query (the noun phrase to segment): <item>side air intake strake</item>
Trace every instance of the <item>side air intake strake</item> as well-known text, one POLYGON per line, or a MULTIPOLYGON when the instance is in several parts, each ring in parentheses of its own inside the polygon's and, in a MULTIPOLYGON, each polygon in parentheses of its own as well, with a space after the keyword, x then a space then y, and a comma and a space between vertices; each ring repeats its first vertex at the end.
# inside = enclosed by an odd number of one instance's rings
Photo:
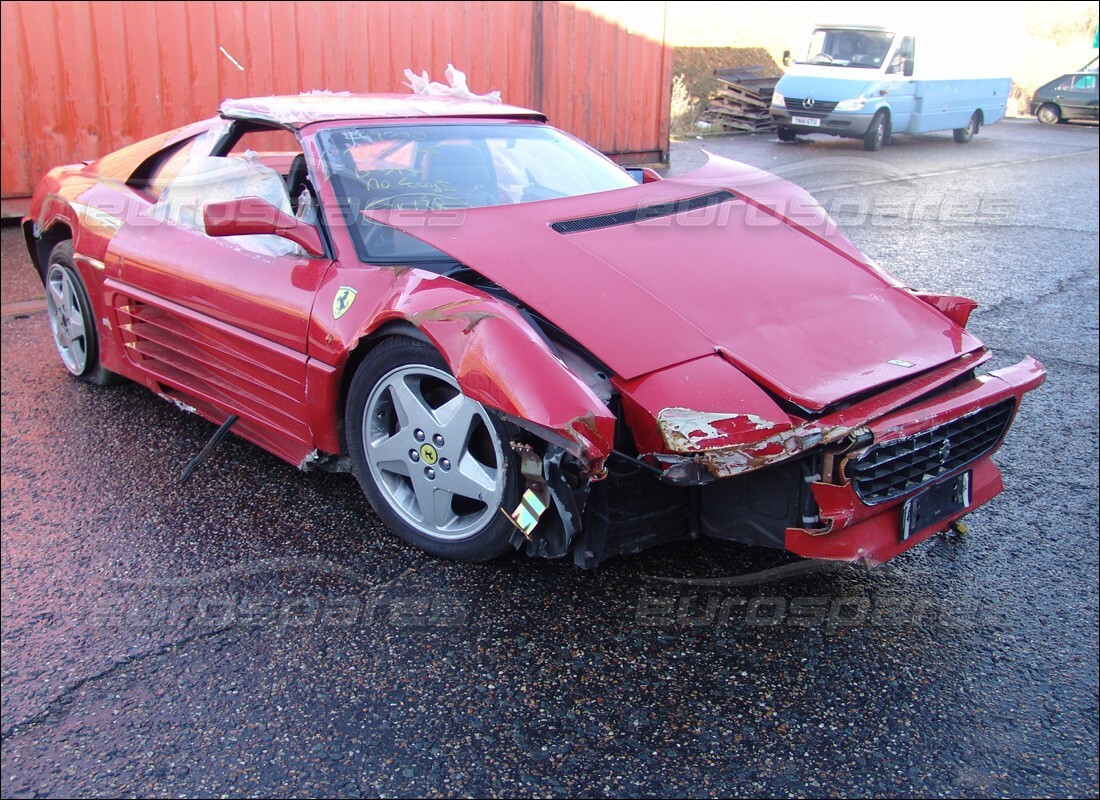
POLYGON ((737 198, 731 191, 721 190, 697 197, 600 215, 556 222, 551 224, 551 228, 559 233, 568 234, 632 223, 689 212, 725 202, 737 198))

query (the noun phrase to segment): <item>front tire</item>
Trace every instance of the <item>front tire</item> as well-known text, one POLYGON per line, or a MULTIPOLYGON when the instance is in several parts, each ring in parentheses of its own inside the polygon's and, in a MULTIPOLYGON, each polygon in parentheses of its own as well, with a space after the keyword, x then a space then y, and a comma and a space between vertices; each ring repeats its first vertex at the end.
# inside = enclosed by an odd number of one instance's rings
POLYGON ((889 117, 886 111, 880 110, 875 114, 869 127, 863 138, 864 146, 864 150, 874 152, 879 150, 890 141, 890 124, 889 117))
POLYGON ((965 127, 953 130, 953 138, 956 143, 964 144, 970 142, 978 132, 980 124, 978 112, 974 112, 965 127))
POLYGON ((1062 120, 1060 108, 1051 102, 1043 105, 1037 110, 1036 117, 1041 124, 1057 124, 1062 120))
POLYGON ((465 396, 437 350, 428 343, 398 335, 382 342, 367 355, 351 380, 345 417, 345 428, 353 470, 370 503, 389 528, 408 543, 439 557, 467 561, 486 561, 509 551, 516 530, 501 512, 519 505, 519 472, 508 444, 515 432, 481 404, 465 396))
POLYGON ((93 309, 88 294, 75 263, 72 240, 67 240, 56 245, 50 253, 45 282, 48 317, 55 345, 65 367, 77 379, 95 385, 107 385, 118 381, 117 375, 103 367, 100 361, 100 347, 93 309))
POLYGON ((794 142, 796 139, 797 133, 789 127, 779 126, 776 131, 779 141, 784 142, 794 142))

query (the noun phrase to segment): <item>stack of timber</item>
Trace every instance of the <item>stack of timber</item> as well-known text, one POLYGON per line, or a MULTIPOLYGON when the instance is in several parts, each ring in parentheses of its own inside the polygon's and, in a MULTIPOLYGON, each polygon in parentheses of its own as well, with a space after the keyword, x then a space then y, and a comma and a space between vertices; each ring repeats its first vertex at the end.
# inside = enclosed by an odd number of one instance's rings
POLYGON ((775 126, 769 111, 772 94, 779 77, 761 77, 757 75, 761 67, 717 69, 714 73, 721 87, 711 98, 702 118, 726 130, 756 133, 774 130, 775 126))

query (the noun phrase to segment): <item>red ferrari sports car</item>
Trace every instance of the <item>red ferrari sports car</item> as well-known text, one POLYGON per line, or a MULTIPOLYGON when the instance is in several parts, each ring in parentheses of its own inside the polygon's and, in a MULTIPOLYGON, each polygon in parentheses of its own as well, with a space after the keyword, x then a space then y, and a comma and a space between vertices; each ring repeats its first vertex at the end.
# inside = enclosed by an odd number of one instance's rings
POLYGON ((40 182, 24 225, 27 244, 47 290, 48 318, 63 365, 77 378, 99 384, 124 375, 220 426, 212 444, 229 429, 297 466, 352 471, 378 514, 404 540, 442 557, 482 561, 516 548, 586 566, 663 541, 699 535, 785 549, 805 557, 882 562, 942 530, 1004 489, 992 457, 1025 394, 1045 380, 1044 368, 1031 357, 1000 371, 978 373, 991 354, 965 327, 973 301, 913 291, 864 258, 805 191, 766 173, 719 157, 690 174, 664 180, 647 170, 640 181, 590 147, 554 128, 536 111, 456 96, 313 94, 226 101, 217 117, 124 148, 90 163, 55 168, 40 182))

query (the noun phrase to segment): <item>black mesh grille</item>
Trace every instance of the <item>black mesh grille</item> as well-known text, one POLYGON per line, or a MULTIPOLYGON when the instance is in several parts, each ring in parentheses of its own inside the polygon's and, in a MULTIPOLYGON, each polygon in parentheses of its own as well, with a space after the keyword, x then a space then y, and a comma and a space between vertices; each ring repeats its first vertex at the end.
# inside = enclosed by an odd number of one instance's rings
POLYGON ((595 216, 557 222, 550 225, 555 231, 563 234, 580 232, 595 229, 639 222, 650 219, 678 214, 692 211, 734 199, 735 195, 727 190, 722 190, 693 198, 595 216))
POLYGON ((996 405, 906 438, 871 447, 849 467, 853 486, 863 502, 870 505, 887 501, 906 494, 939 477, 967 465, 990 451, 1001 438, 1013 414, 1014 400, 1008 400, 996 405))
POLYGON ((837 103, 826 101, 812 101, 812 105, 808 107, 804 105, 806 99, 800 98, 791 98, 789 97, 785 99, 785 107, 792 112, 799 115, 823 118, 836 108, 837 103))

